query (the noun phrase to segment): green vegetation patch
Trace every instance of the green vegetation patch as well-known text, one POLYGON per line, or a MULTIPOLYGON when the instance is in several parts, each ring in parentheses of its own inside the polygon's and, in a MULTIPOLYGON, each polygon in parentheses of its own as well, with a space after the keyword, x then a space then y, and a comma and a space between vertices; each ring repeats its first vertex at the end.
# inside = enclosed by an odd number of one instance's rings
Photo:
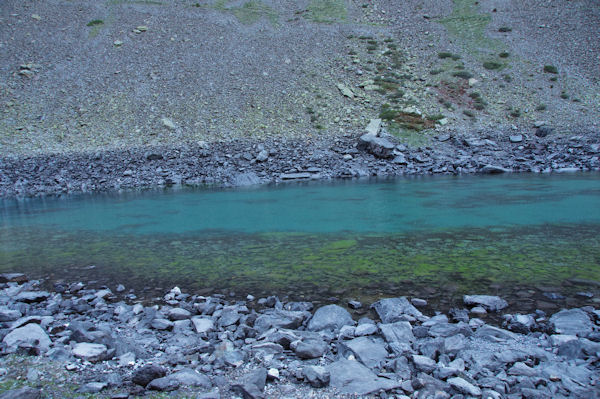
POLYGON ((222 12, 227 12, 232 14, 237 18, 240 23, 247 25, 253 24, 264 18, 268 19, 272 25, 277 25, 279 16, 277 12, 271 7, 259 1, 252 0, 246 2, 240 6, 236 7, 229 7, 226 5, 232 1, 230 0, 219 0, 214 4, 214 8, 222 12))
POLYGON ((347 17, 347 8, 346 1, 342 0, 311 0, 307 9, 306 18, 314 22, 323 23, 331 23, 345 21, 347 17))
POLYGON ((502 49, 502 44, 499 40, 488 37, 485 32, 491 20, 490 14, 480 12, 477 0, 453 0, 454 7, 451 15, 447 17, 438 20, 450 33, 460 39, 465 47, 480 58, 486 55, 482 49, 502 49))
POLYGON ((558 70, 555 66, 551 65, 545 65, 543 69, 544 72, 547 73, 558 74, 558 70))
POLYGON ((421 131, 425 129, 433 128, 435 125, 435 120, 425 118, 421 115, 392 108, 389 104, 384 104, 381 108, 379 115, 381 119, 394 122, 399 128, 417 131, 421 131))
POLYGON ((461 58, 460 55, 455 54, 448 52, 441 52, 437 54, 440 59, 445 59, 450 58, 455 61, 460 59, 461 58))
POLYGON ((486 69, 491 70, 497 70, 501 69, 504 65, 501 63, 494 61, 487 61, 483 63, 483 67, 486 69))
POLYGON ((96 19, 89 22, 88 22, 86 26, 91 27, 96 26, 100 26, 104 24, 104 22, 103 21, 99 19, 96 19))

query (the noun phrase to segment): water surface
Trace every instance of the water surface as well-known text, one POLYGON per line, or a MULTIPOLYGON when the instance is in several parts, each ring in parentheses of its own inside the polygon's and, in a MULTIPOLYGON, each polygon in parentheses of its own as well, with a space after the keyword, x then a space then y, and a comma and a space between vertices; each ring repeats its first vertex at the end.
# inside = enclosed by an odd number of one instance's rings
POLYGON ((234 291, 240 295, 277 293, 295 298, 322 299, 333 296, 369 300, 386 295, 418 295, 447 305, 456 302, 465 292, 500 293, 510 296, 522 308, 566 305, 565 301, 589 302, 594 300, 575 295, 582 290, 592 294, 600 277, 600 174, 594 174, 425 177, 406 179, 305 183, 231 190, 191 189, 171 189, 19 200, 4 200, 0 205, 0 271, 24 271, 38 277, 49 277, 51 281, 93 280, 114 288, 119 282, 136 289, 136 293, 161 292, 176 284, 201 293, 234 291), (557 302, 542 295, 549 292, 558 292, 567 297, 557 302))

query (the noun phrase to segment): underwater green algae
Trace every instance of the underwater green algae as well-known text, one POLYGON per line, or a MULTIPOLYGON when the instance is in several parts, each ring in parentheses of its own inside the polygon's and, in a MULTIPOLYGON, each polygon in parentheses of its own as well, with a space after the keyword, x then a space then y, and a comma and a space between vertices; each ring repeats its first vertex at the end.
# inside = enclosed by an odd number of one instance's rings
POLYGON ((344 292, 359 297, 374 294, 398 294, 399 287, 408 282, 442 290, 452 285, 454 291, 463 293, 488 290, 490 285, 559 285, 565 280, 574 278, 600 281, 600 225, 545 225, 541 226, 495 229, 470 228, 400 234, 296 234, 280 233, 258 234, 174 234, 141 236, 40 230, 33 232, 15 228, 0 230, 0 271, 22 271, 37 277, 49 276, 50 280, 94 280, 110 286, 121 283, 138 291, 152 289, 163 292, 176 284, 191 290, 232 291, 243 293, 286 293, 297 296, 314 297, 323 292, 344 292))

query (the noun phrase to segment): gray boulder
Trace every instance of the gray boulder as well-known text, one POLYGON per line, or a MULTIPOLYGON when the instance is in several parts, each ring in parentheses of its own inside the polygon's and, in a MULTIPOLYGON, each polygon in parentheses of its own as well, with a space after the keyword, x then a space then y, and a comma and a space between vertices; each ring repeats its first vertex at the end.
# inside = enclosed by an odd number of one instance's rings
POLYGON ((170 321, 174 321, 183 320, 189 319, 191 317, 191 313, 187 310, 182 308, 172 308, 167 312, 167 316, 170 321))
POLYGON ((345 325, 354 325, 354 321, 346 309, 334 304, 324 306, 318 309, 308 323, 308 330, 314 331, 331 330, 337 331, 338 330, 345 325))
POLYGON ((152 364, 144 366, 134 372, 132 376, 132 383, 145 387, 153 380, 166 376, 166 369, 160 366, 152 364))
POLYGON ((50 293, 43 291, 25 291, 18 294, 15 298, 16 301, 28 303, 38 303, 44 301, 50 297, 50 293))
POLYGON ((149 390, 154 390, 164 392, 177 390, 180 386, 180 382, 170 376, 166 376, 168 377, 163 377, 155 379, 149 382, 146 388, 149 390))
POLYGON ((201 374, 194 370, 190 369, 184 369, 170 375, 169 377, 178 381, 181 386, 196 387, 200 387, 205 389, 209 389, 213 386, 210 380, 206 375, 201 374))
POLYGON ((319 388, 324 387, 328 385, 330 381, 330 373, 325 367, 321 366, 306 366, 303 370, 303 374, 304 378, 312 387, 319 388))
POLYGON ((379 342, 376 342, 366 337, 360 337, 344 342, 339 346, 339 348, 341 355, 347 358, 351 354, 362 363, 371 369, 380 368, 384 363, 388 355, 388 352, 383 344, 379 342))
POLYGON ((0 322, 10 322, 19 319, 22 315, 21 311, 9 309, 5 307, 1 308, 0 309, 0 322))
POLYGON ((386 391, 402 386, 399 382, 379 377, 373 373, 370 369, 358 362, 342 359, 328 365, 327 368, 330 374, 330 385, 345 394, 367 395, 382 390, 386 391))
POLYGON ((379 324, 379 327, 385 339, 388 343, 401 342, 405 342, 409 343, 414 341, 415 337, 413 334, 412 327, 410 323, 405 321, 398 321, 398 322, 386 324, 379 324))
POLYGON ((507 307, 508 303, 504 300, 498 296, 480 295, 463 295, 463 301, 466 305, 481 306, 488 311, 498 311, 503 309, 507 307))
POLYGON ((358 149, 363 150, 373 155, 378 158, 383 158, 385 159, 394 157, 394 151, 395 145, 387 139, 380 137, 368 133, 363 135, 359 139, 357 147, 358 149))
POLYGON ((196 316, 191 318, 195 331, 200 334, 204 334, 212 331, 216 328, 215 327, 213 320, 209 318, 196 316))
POLYGON ((587 313, 580 309, 571 309, 567 310, 563 310, 551 316, 550 323, 554 331, 559 334, 575 335, 585 337, 593 331, 593 324, 587 313))
POLYGON ((41 354, 48 351, 51 341, 46 332, 37 324, 31 323, 15 329, 5 336, 2 342, 6 345, 6 349, 8 353, 14 353, 20 345, 37 348, 41 354))
POLYGON ((327 351, 328 347, 327 343, 321 339, 307 339, 298 343, 295 349, 296 355, 302 359, 311 359, 320 357, 327 351))
POLYGON ((261 368, 254 371, 247 375, 239 382, 235 383, 231 386, 231 390, 236 394, 243 397, 245 399, 251 399, 262 398, 264 397, 263 392, 265 387, 267 376, 267 372, 266 368, 261 368))
POLYGON ((30 387, 25 387, 17 389, 10 390, 0 394, 0 399, 41 399, 41 392, 39 389, 35 389, 30 387))
POLYGON ((287 311, 274 309, 276 310, 270 310, 259 316, 254 323, 254 328, 261 334, 274 327, 277 328, 296 329, 301 325, 306 316, 306 313, 301 311, 287 311))
POLYGON ((90 362, 96 362, 101 361, 106 359, 108 355, 108 350, 106 346, 102 344, 91 343, 87 343, 77 343, 73 348, 72 352, 74 356, 90 362))
POLYGON ((482 392, 480 388, 459 377, 454 377, 447 380, 451 387, 464 394, 477 397, 482 395, 482 392))
POLYGON ((408 315, 418 319, 423 319, 423 314, 417 309, 404 297, 397 298, 388 298, 382 299, 376 302, 371 306, 376 311, 383 323, 392 323, 405 320, 404 315, 408 315))

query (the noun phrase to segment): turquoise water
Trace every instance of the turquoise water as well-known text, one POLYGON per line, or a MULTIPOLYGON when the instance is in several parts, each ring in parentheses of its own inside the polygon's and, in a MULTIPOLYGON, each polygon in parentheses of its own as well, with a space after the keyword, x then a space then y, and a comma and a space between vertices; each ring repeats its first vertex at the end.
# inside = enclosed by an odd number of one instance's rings
MULTIPOLYGON (((507 296, 530 291, 532 298, 548 290, 564 292, 595 289, 593 284, 582 287, 572 281, 600 281, 600 174, 573 174, 565 175, 529 175, 437 177, 385 180, 315 182, 240 189, 171 189, 19 200, 5 200, 0 203, 0 271, 24 271, 35 277, 46 277, 51 281, 93 280, 112 287, 121 282, 139 292, 161 292, 175 284, 203 293, 236 291, 239 295, 276 293, 303 298, 349 297, 369 300, 386 295, 417 295, 449 303, 465 292, 504 292, 507 296)), ((536 306, 527 298, 519 302, 536 306)))
POLYGON ((266 232, 336 233, 345 231, 387 233, 470 227, 531 225, 559 223, 600 223, 600 176, 596 174, 541 176, 537 175, 492 177, 486 176, 421 178, 391 180, 379 182, 355 182, 321 183, 228 190, 171 190, 78 196, 56 199, 37 199, 21 201, 4 201, 1 205, 2 227, 33 226, 75 230, 140 234, 185 233, 212 231, 253 233, 266 232))

